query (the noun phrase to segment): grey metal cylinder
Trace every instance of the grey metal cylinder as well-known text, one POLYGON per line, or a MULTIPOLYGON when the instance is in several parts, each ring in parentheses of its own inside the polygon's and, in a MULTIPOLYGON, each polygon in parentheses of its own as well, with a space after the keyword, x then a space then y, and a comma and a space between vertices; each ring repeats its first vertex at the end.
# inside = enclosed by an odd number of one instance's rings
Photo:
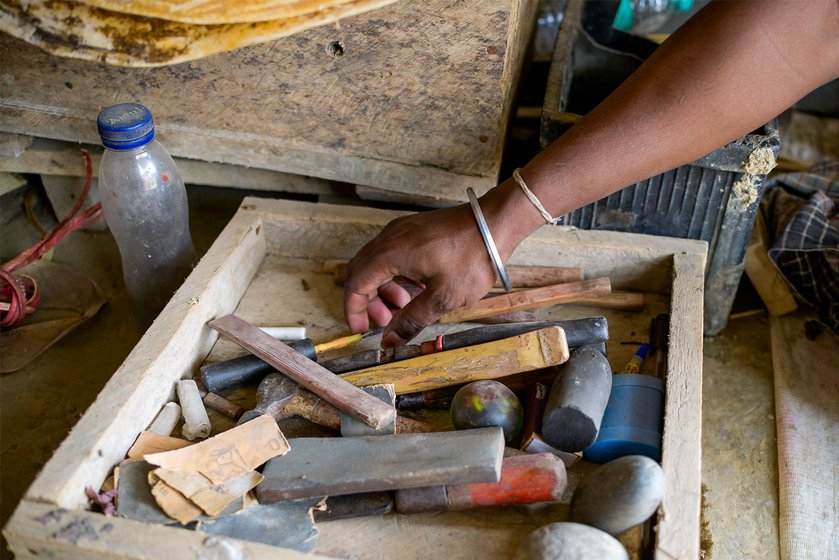
POLYGON ((612 387, 612 370, 608 361, 596 345, 578 347, 572 351, 568 361, 562 366, 551 388, 543 418, 541 434, 547 443, 560 450, 571 453, 581 451, 593 443, 596 439, 612 387))

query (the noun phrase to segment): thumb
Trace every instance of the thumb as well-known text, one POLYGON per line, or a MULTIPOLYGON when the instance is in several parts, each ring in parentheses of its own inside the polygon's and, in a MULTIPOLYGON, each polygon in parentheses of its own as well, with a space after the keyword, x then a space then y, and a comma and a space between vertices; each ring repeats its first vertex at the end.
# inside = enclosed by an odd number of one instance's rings
POLYGON ((454 307, 445 298, 442 291, 431 286, 429 286, 398 312, 394 316, 383 332, 381 343, 382 347, 387 348, 405 344, 422 331, 424 327, 434 322, 440 317, 454 307))

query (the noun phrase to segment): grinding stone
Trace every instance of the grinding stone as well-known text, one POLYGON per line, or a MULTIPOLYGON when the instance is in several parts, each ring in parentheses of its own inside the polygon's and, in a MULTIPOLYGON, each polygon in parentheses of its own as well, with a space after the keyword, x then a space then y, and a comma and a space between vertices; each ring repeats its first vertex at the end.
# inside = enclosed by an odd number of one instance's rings
POLYGON ((660 465, 648 457, 637 455, 631 455, 614 460, 598 468, 582 481, 575 491, 570 505, 570 517, 572 521, 596 527, 613 535, 617 535, 628 529, 645 521, 655 512, 662 500, 665 489, 665 477, 660 465))
POLYGON ((520 546, 513 560, 628 560, 627 552, 618 540, 603 531, 583 524, 567 522, 560 522, 547 525, 532 532, 520 546))

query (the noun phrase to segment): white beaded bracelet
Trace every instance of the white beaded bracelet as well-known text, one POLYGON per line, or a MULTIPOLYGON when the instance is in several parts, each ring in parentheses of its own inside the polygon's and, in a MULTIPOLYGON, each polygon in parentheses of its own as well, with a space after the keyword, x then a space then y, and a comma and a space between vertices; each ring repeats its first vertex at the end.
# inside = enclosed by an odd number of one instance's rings
POLYGON ((527 186, 520 174, 520 168, 518 168, 513 171, 512 177, 519 186, 530 201, 536 208, 548 224, 555 225, 560 222, 561 218, 554 218, 546 209, 538 198, 527 186))

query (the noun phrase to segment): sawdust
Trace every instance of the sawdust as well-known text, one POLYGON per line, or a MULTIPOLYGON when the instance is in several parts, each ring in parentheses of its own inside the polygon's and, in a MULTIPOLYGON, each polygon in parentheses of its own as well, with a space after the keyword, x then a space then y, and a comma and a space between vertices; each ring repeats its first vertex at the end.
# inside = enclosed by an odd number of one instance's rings
POLYGON ((746 208, 758 201, 760 192, 758 175, 767 175, 777 164, 774 152, 771 148, 757 148, 751 152, 747 160, 743 165, 744 175, 732 185, 732 190, 734 194, 746 208))
POLYGON ((744 171, 750 175, 767 175, 777 164, 774 152, 771 148, 758 148, 751 152, 747 161, 743 167, 744 171))
POLYGON ((732 191, 744 206, 747 207, 755 203, 759 197, 759 191, 756 178, 754 175, 746 174, 732 185, 732 191))
POLYGON ((706 492, 707 488, 705 484, 701 484, 701 506, 700 529, 700 560, 710 560, 713 546, 713 538, 709 527, 709 523, 704 514, 706 505, 706 492))

